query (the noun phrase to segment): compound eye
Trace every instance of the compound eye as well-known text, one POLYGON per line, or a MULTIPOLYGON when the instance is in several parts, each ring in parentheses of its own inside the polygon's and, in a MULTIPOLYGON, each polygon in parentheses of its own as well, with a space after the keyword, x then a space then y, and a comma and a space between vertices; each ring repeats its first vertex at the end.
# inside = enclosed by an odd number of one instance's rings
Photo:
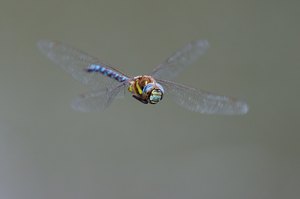
POLYGON ((158 83, 155 85, 160 89, 163 94, 164 92, 164 90, 162 86, 158 83))
POLYGON ((150 90, 153 90, 154 86, 154 84, 153 83, 150 83, 146 85, 143 89, 143 93, 146 94, 152 91, 150 90))

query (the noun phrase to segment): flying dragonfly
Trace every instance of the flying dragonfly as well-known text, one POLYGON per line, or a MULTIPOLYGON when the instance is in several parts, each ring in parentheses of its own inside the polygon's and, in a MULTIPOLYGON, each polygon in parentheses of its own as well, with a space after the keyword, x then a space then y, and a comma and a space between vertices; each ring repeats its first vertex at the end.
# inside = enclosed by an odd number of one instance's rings
POLYGON ((162 63, 157 66, 152 72, 146 75, 128 76, 111 66, 102 62, 97 58, 61 42, 46 40, 42 40, 38 42, 38 48, 52 61, 63 68, 65 71, 84 84, 91 87, 91 91, 76 98, 72 102, 72 107, 76 110, 85 112, 94 111, 99 111, 103 110, 109 106, 115 98, 122 95, 122 91, 126 90, 131 93, 133 98, 144 104, 158 104, 166 95, 179 105, 191 111, 210 114, 237 115, 246 114, 248 111, 248 106, 245 102, 232 97, 219 95, 187 86, 171 81, 176 77, 189 65, 195 62, 209 47, 209 43, 205 40, 192 41, 177 51, 162 63))

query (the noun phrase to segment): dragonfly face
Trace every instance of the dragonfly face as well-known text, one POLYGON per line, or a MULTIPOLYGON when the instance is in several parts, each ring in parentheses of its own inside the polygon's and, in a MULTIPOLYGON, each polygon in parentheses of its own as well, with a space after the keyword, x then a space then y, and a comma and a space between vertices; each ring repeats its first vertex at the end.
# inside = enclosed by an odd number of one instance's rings
POLYGON ((145 104, 156 104, 160 101, 161 101, 163 97, 164 91, 163 87, 158 83, 157 83, 153 77, 145 75, 141 76, 134 77, 132 81, 130 81, 130 86, 128 87, 128 91, 132 93, 134 98, 145 104))
POLYGON ((143 89, 143 94, 147 96, 147 99, 150 104, 156 104, 160 101, 161 101, 163 97, 164 91, 163 87, 160 84, 156 83, 150 83, 146 85, 145 86, 143 89))

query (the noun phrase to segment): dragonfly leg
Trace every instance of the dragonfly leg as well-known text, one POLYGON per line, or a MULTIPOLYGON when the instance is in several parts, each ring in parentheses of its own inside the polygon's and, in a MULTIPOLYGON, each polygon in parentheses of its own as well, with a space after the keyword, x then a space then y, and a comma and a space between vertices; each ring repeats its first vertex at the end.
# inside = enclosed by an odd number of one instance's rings
POLYGON ((132 95, 132 97, 145 104, 148 104, 148 101, 139 97, 135 95, 132 95))

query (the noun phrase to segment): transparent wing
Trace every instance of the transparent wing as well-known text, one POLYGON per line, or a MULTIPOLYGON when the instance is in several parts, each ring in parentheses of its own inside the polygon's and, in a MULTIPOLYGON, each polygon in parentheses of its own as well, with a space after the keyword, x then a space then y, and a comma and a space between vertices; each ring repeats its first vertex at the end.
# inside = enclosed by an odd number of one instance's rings
POLYGON ((105 89, 110 89, 119 83, 115 80, 107 77, 101 77, 101 74, 97 73, 87 73, 84 69, 88 67, 91 64, 98 64, 105 67, 115 71, 122 75, 127 76, 108 65, 101 62, 96 58, 78 50, 66 44, 58 42, 45 40, 38 41, 38 48, 52 61, 63 68, 66 72, 70 74, 76 79, 86 85, 89 85, 98 90, 105 89))
POLYGON ((79 96, 72 101, 71 105, 74 110, 85 112, 90 112, 101 111, 108 107, 116 97, 123 97, 125 92, 120 91, 124 91, 125 85, 126 84, 122 83, 117 86, 111 90, 103 90, 91 91, 85 94, 83 94, 79 96))
POLYGON ((172 55, 165 61, 161 64, 156 67, 151 74, 154 78, 170 80, 174 78, 185 69, 185 67, 191 64, 196 61, 199 56, 201 55, 208 49, 209 45, 208 41, 204 40, 198 40, 189 43, 181 49, 176 52, 172 55))
POLYGON ((183 85, 168 81, 162 80, 157 81, 164 87, 166 95, 168 95, 179 105, 191 111, 210 114, 220 114, 227 115, 244 114, 248 112, 248 105, 244 102, 230 97, 213 94, 205 91, 200 91, 183 85))

